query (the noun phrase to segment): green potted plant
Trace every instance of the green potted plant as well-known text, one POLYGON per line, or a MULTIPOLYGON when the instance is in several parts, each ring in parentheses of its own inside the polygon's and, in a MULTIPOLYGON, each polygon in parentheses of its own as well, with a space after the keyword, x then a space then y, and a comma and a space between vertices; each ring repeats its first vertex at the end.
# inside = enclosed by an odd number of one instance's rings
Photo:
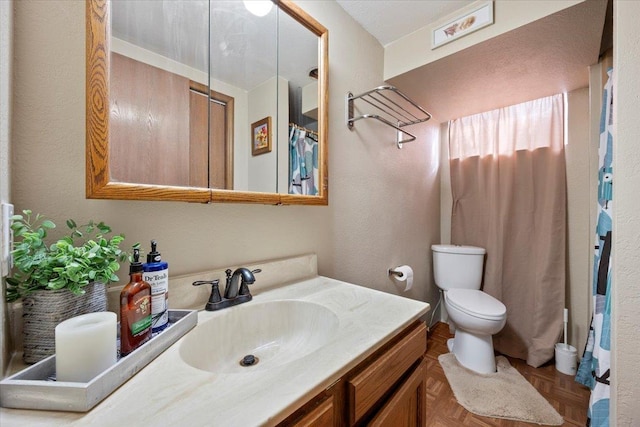
POLYGON ((107 224, 90 221, 82 226, 71 220, 66 221, 70 233, 53 242, 47 242, 48 231, 57 227, 52 221, 39 214, 34 214, 29 210, 24 210, 22 215, 14 215, 11 219, 11 227, 14 237, 14 245, 11 253, 13 258, 13 274, 6 279, 6 297, 9 302, 22 299, 23 321, 24 360, 28 363, 34 363, 55 353, 55 326, 66 319, 86 313, 106 310, 106 284, 119 280, 116 274, 120 267, 120 262, 127 260, 127 253, 119 248, 125 237, 121 234, 108 237, 112 230, 107 224))

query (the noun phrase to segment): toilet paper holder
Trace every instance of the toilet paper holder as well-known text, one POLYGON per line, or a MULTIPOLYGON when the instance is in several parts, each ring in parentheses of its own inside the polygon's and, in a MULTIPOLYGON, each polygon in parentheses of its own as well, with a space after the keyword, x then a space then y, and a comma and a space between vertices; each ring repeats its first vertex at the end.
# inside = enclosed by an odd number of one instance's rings
POLYGON ((395 276, 399 278, 401 278, 404 276, 403 272, 394 270, 395 269, 388 269, 388 275, 391 276, 395 276))

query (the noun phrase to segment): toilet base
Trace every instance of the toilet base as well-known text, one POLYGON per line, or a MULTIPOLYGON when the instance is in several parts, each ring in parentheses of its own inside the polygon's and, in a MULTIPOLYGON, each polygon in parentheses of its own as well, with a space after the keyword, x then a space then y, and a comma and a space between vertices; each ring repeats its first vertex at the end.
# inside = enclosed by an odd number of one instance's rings
POLYGON ((453 353, 460 364, 466 368, 482 374, 496 373, 496 366, 492 340, 492 335, 481 335, 473 334, 457 328, 453 339, 448 339, 447 344, 449 351, 453 353))

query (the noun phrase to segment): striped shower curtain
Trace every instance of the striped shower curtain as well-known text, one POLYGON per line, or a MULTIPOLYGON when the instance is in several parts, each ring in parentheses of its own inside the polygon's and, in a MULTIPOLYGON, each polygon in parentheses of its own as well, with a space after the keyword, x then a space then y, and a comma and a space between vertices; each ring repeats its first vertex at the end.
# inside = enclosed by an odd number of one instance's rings
POLYGON ((318 140, 317 136, 311 132, 290 124, 289 133, 289 194, 312 195, 318 195, 317 185, 318 181, 318 140))
POLYGON ((607 82, 605 86, 600 125, 598 184, 598 219, 596 228, 593 285, 594 312, 586 346, 575 380, 592 389, 591 393, 588 412, 591 427, 602 427, 609 426, 610 379, 611 288, 612 284, 611 258, 612 236, 612 188, 613 182, 612 159, 613 138, 612 134, 613 70, 609 69, 607 82))

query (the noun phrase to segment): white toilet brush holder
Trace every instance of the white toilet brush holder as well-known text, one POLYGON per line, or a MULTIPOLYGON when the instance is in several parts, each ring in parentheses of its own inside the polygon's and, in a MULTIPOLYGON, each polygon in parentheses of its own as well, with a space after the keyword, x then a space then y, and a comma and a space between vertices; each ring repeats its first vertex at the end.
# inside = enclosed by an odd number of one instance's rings
POLYGON ((563 313, 564 321, 564 343, 559 343, 555 344, 555 353, 556 369, 560 372, 569 375, 575 375, 577 370, 577 349, 574 347, 567 344, 568 309, 565 308, 563 313))
POLYGON ((555 346, 555 355, 556 369, 560 372, 567 375, 576 375, 577 369, 577 350, 575 347, 561 343, 557 343, 555 346))

